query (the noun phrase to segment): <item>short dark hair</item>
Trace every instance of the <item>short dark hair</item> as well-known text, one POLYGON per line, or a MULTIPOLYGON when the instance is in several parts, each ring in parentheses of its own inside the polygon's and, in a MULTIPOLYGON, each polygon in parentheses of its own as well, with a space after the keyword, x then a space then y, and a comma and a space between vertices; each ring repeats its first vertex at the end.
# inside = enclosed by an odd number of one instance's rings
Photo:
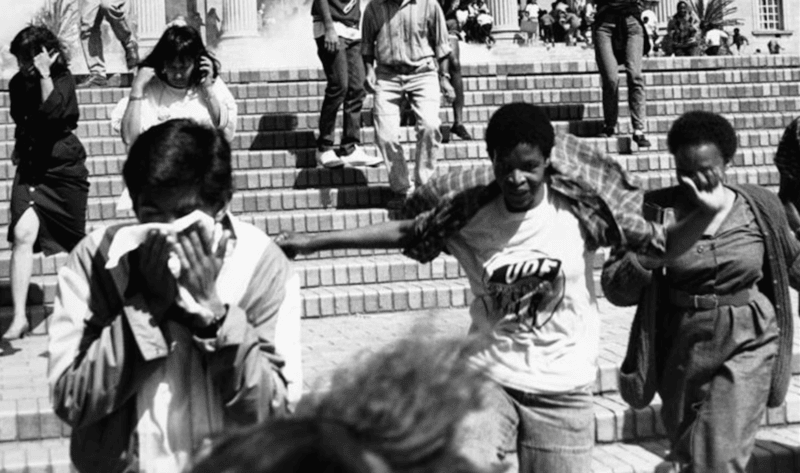
POLYGON ((668 133, 667 140, 669 151, 674 155, 679 150, 688 146, 698 146, 704 144, 714 144, 722 154, 725 164, 730 163, 736 153, 738 142, 736 133, 730 122, 719 114, 698 110, 684 113, 673 123, 668 133))
POLYGON ((144 192, 169 188, 189 188, 196 189, 198 195, 207 206, 222 207, 232 198, 233 188, 230 146, 221 131, 187 119, 174 119, 155 126, 142 133, 131 146, 123 170, 124 179, 136 209, 138 199, 144 192))
POLYGON ((190 87, 199 85, 202 80, 197 64, 201 57, 205 56, 211 59, 213 66, 213 71, 215 78, 219 73, 220 63, 207 49, 200 35, 195 28, 187 25, 172 25, 166 29, 152 50, 140 64, 139 67, 150 67, 154 69, 157 77, 163 81, 167 80, 163 70, 166 65, 176 60, 194 61, 196 65, 189 82, 190 87))
POLYGON ((545 157, 549 157, 551 151, 554 144, 555 136, 553 125, 544 109, 535 105, 523 102, 514 102, 501 107, 490 117, 485 136, 488 154, 493 161, 496 156, 505 156, 522 143, 538 147, 545 157))
POLYGON ((66 70, 68 65, 69 55, 68 50, 65 46, 51 30, 44 26, 31 25, 22 29, 14 38, 10 44, 9 52, 17 58, 32 60, 35 56, 41 52, 42 47, 52 54, 53 50, 59 52, 59 56, 51 67, 51 70, 58 71, 66 70))

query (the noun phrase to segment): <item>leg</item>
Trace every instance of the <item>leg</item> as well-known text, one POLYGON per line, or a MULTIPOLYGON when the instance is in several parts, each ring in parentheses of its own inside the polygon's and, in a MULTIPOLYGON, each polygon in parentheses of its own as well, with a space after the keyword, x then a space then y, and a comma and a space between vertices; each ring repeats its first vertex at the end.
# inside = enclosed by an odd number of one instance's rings
POLYGON ((457 36, 451 34, 449 37, 452 51, 449 58, 449 72, 451 76, 450 82, 454 89, 455 93, 455 98, 453 102, 453 109, 454 117, 450 132, 463 140, 470 140, 473 138, 463 124, 464 90, 461 64, 460 59, 460 44, 457 36))
POLYGON ((756 432, 765 411, 774 361, 777 350, 778 331, 774 312, 768 302, 732 309, 724 308, 715 312, 697 313, 680 321, 675 345, 667 362, 659 392, 664 403, 662 413, 672 444, 672 460, 690 466, 692 473, 721 472, 744 472, 754 446, 756 432))
POLYGON ((363 60, 360 52, 361 42, 345 40, 345 44, 347 75, 347 91, 344 100, 344 127, 341 144, 343 153, 349 156, 361 141, 361 115, 363 103, 366 93, 364 87, 365 74, 363 60))
POLYGON ((103 16, 101 14, 101 0, 80 0, 80 36, 82 43, 83 51, 89 72, 93 75, 105 76, 105 64, 103 54, 103 49, 100 25, 103 16))
POLYGON ((626 60, 625 64, 628 93, 628 101, 634 133, 634 140, 643 148, 651 145, 642 135, 644 129, 644 122, 646 114, 646 104, 645 83, 642 71, 642 57, 645 33, 639 21, 629 15, 627 22, 626 60))
POLYGON ((374 117, 376 144, 388 168, 390 188, 396 193, 405 195, 410 187, 407 165, 400 139, 400 114, 403 89, 399 75, 379 74, 374 99, 374 117))
POLYGON ((129 69, 135 68, 139 60, 137 43, 133 40, 133 36, 127 18, 127 11, 126 6, 127 0, 116 0, 109 3, 105 11, 105 16, 109 23, 117 39, 119 40, 125 51, 126 65, 129 69))
POLYGON ((535 395, 516 392, 512 394, 519 407, 520 425, 518 442, 520 463, 520 472, 575 473, 588 473, 591 469, 592 451, 594 443, 594 421, 592 395, 588 391, 555 395, 535 395))
POLYGON ((344 40, 340 37, 337 51, 332 53, 326 50, 324 44, 324 37, 316 38, 318 55, 322 64, 327 80, 326 88, 319 119, 319 134, 317 145, 320 152, 332 150, 334 146, 335 123, 339 108, 344 104, 348 83, 348 64, 344 40))
POLYGON ((480 471, 490 471, 500 473, 514 473, 519 472, 517 452, 517 446, 519 422, 519 414, 514 402, 500 385, 492 384, 487 390, 486 398, 482 409, 471 413, 466 416, 459 428, 459 439, 457 443, 463 457, 471 462, 480 471))
POLYGON ((452 51, 449 58, 449 72, 451 76, 451 83, 455 91, 455 98, 453 102, 454 124, 459 124, 463 123, 464 91, 462 73, 460 59, 460 52, 459 41, 456 36, 451 35, 449 38, 452 51))
POLYGON ((417 119, 417 138, 415 154, 415 186, 423 185, 435 174, 437 161, 441 152, 441 146, 442 136, 440 128, 441 122, 439 114, 441 95, 438 77, 436 72, 427 72, 411 76, 408 81, 407 91, 409 95, 410 103, 417 119))
POLYGON ((613 131, 617 125, 618 115, 619 84, 618 69, 618 63, 613 51, 612 42, 612 30, 616 25, 607 22, 598 25, 593 32, 593 40, 597 65, 601 76, 604 119, 604 126, 606 131, 613 131))
POLYGON ((28 324, 26 312, 26 306, 28 291, 32 273, 33 257, 33 249, 38 235, 40 223, 37 215, 33 208, 28 208, 19 219, 14 228, 14 239, 11 258, 11 277, 12 295, 14 310, 14 319, 6 334, 6 338, 18 338, 28 330, 28 324))

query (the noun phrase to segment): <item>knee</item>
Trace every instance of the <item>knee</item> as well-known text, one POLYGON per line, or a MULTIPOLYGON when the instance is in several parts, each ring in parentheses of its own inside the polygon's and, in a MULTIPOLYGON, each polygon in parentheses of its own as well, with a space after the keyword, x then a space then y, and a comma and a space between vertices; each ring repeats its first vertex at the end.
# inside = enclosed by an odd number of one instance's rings
POLYGON ((15 247, 32 247, 35 242, 38 235, 38 225, 28 222, 20 222, 14 227, 13 236, 13 243, 15 247))
POLYGON ((339 78, 330 78, 328 82, 325 92, 327 96, 335 98, 344 98, 347 92, 347 84, 339 78))
POLYGON ((461 70, 461 65, 460 58, 458 54, 451 54, 449 58, 448 64, 450 73, 451 72, 460 72, 461 70))

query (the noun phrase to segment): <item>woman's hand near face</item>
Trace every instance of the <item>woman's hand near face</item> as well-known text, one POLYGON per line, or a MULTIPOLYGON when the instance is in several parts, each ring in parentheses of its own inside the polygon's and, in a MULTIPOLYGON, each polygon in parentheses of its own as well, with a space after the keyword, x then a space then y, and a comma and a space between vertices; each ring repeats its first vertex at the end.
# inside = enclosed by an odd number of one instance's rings
POLYGON ((181 285, 186 288, 198 303, 207 310, 209 314, 193 314, 192 325, 199 328, 205 327, 224 314, 225 308, 216 289, 216 281, 222 266, 226 248, 230 233, 225 231, 216 251, 212 250, 212 237, 206 228, 200 225, 194 225, 178 235, 174 248, 181 263, 181 273, 178 280, 181 285))
POLYGON ((214 69, 212 60, 207 56, 201 56, 199 64, 201 80, 201 86, 206 89, 210 89, 214 84, 216 79, 214 75, 214 69))
POLYGON ((60 54, 60 52, 56 51, 52 55, 42 46, 40 51, 33 59, 33 64, 42 79, 50 77, 50 69, 52 65, 56 61, 60 54))
POLYGON ((156 76, 155 69, 147 66, 143 66, 138 69, 131 87, 131 96, 139 97, 143 96, 146 85, 156 76))
POLYGON ((724 209, 727 201, 723 183, 723 179, 720 173, 721 171, 715 168, 707 168, 696 171, 692 176, 680 175, 679 179, 681 183, 689 192, 691 197, 702 210, 711 213, 718 213, 724 209))

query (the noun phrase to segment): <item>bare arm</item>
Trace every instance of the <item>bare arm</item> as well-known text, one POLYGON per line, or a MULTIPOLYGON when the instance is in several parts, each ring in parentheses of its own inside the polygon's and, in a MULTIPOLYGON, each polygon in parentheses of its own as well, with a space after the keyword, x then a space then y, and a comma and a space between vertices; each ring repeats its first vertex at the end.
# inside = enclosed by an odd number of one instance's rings
POLYGON ((307 254, 325 250, 356 248, 403 248, 407 243, 413 234, 413 228, 414 220, 396 220, 358 228, 332 232, 313 234, 282 233, 276 237, 275 241, 291 259, 298 254, 307 254))

